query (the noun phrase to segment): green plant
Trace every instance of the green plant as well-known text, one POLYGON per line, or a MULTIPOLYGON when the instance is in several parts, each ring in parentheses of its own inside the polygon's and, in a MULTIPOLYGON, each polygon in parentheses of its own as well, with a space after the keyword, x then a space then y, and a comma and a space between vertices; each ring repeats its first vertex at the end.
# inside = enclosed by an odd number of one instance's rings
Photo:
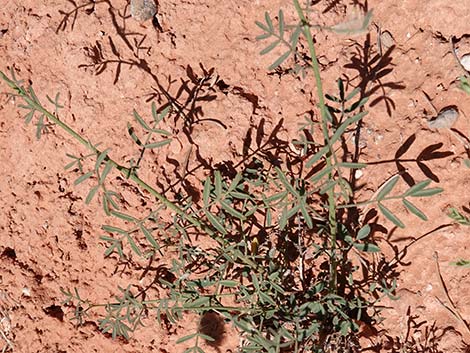
MULTIPOLYGON (((457 209, 453 207, 452 206, 449 210, 448 216, 455 222, 462 225, 466 226, 470 226, 470 217, 469 217, 465 215, 457 209)), ((459 260, 451 263, 452 265, 460 267, 464 267, 466 268, 470 267, 470 261, 468 260, 461 259, 459 260)))
MULTIPOLYGON (((454 221, 459 224, 466 226, 470 226, 470 218, 461 213, 458 209, 453 207, 449 209, 448 216, 454 221)), ((468 94, 470 94, 470 82, 467 76, 460 76, 458 80, 460 81, 459 88, 468 94)), ((461 259, 450 264, 460 267, 464 267, 466 268, 470 267, 470 261, 468 260, 461 259)), ((463 159, 464 165, 468 168, 470 168, 470 159, 463 159)), ((466 149, 468 153, 468 148, 466 148, 466 149)))
MULTIPOLYGON (((322 28, 311 24, 308 19, 309 11, 293 0, 299 20, 295 25, 285 24, 283 12, 279 11, 276 28, 269 14, 265 14, 265 23, 256 22, 264 32, 258 39, 275 38, 261 53, 266 55, 281 44, 289 48, 269 68, 274 69, 283 64, 289 56, 310 57, 307 68, 313 71, 317 88, 320 117, 318 124, 306 122, 312 134, 303 134, 294 143, 302 148, 305 158, 300 168, 287 170, 258 154, 235 175, 226 175, 217 170, 206 178, 202 187, 202 202, 194 203, 189 196, 171 199, 139 178, 140 163, 147 149, 159 148, 171 142, 171 133, 158 128, 160 121, 178 113, 168 109, 159 110, 152 104, 150 123, 135 111, 133 116, 140 129, 146 134, 144 140, 129 123, 128 134, 140 150, 139 159, 125 166, 112 159, 112 151, 85 139, 60 118, 59 94, 53 99, 47 97, 53 108, 52 112, 44 107, 32 87, 26 87, 15 77, 13 69, 10 77, 0 72, 1 77, 24 103, 21 107, 27 110, 25 120, 28 124, 38 114, 37 138, 49 124, 56 124, 82 144, 89 151, 83 156, 67 155, 73 160, 66 167, 81 172, 75 183, 95 181, 86 198, 88 204, 99 194, 105 213, 121 225, 104 225, 102 239, 108 243, 104 256, 116 253, 123 261, 133 256, 146 259, 172 256, 171 265, 159 279, 157 285, 165 289, 166 297, 148 298, 147 289, 136 291, 132 285, 119 289, 119 294, 107 303, 93 303, 81 297, 78 290, 63 289, 67 304, 75 308, 75 321, 80 325, 93 309, 103 312, 99 324, 101 331, 126 338, 141 325, 144 313, 150 310, 156 312, 159 321, 174 323, 189 311, 204 316, 215 313, 236 326, 243 337, 242 352, 327 351, 335 346, 345 352, 356 350, 354 338, 360 320, 372 323, 378 320, 378 303, 383 296, 392 296, 395 288, 394 278, 382 277, 370 267, 366 254, 380 251, 372 236, 371 225, 348 220, 348 211, 370 204, 377 204, 381 213, 398 227, 404 227, 403 223, 385 204, 394 199, 401 200, 408 211, 423 219, 427 218, 409 199, 415 197, 427 197, 441 192, 440 188, 428 188, 430 181, 420 182, 399 195, 390 195, 399 180, 397 176, 390 178, 370 201, 357 202, 348 176, 356 169, 365 168, 366 164, 348 160, 341 147, 353 129, 366 114, 364 108, 368 97, 361 97, 359 88, 347 93, 342 80, 338 80, 338 95, 324 95, 311 29, 315 28, 343 32, 367 28, 371 13, 366 15, 360 28, 337 26, 322 28), (120 212, 118 193, 109 189, 108 179, 115 170, 155 197, 157 203, 145 216, 120 212), (204 246, 193 243, 194 236, 204 234, 210 238, 204 246), (323 137, 321 142, 312 141, 310 137, 319 124, 323 137), (305 39, 309 51, 307 56, 298 51, 298 42, 305 39), (363 278, 359 270, 363 266, 369 268, 370 274, 363 278), (165 208, 174 212, 173 218, 164 215, 165 208)), ((186 352, 202 352, 201 341, 213 341, 218 339, 204 332, 202 325, 197 331, 179 339, 179 342, 190 341, 194 344, 186 352)))

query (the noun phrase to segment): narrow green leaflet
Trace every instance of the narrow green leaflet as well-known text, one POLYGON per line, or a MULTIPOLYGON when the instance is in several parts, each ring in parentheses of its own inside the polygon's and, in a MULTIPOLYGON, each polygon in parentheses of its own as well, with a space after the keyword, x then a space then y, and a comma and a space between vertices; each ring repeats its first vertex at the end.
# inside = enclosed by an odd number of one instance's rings
POLYGON ((152 130, 143 119, 135 109, 133 111, 133 115, 136 120, 145 130, 150 131, 152 130))
POLYGON ((203 197, 204 208, 209 206, 210 198, 210 194, 212 187, 210 179, 210 177, 207 177, 204 184, 203 197))
POLYGON ((320 171, 311 177, 313 178, 309 179, 314 183, 316 183, 320 181, 323 177, 332 172, 335 167, 336 166, 331 166, 323 168, 321 171, 320 171))
POLYGON ((331 138, 328 145, 321 148, 311 159, 307 161, 306 166, 309 168, 319 160, 329 151, 331 146, 340 138, 348 127, 353 124, 356 123, 364 117, 368 112, 362 112, 358 114, 345 120, 339 128, 335 132, 331 138))
POLYGON ((280 40, 278 39, 266 47, 262 50, 261 49, 260 55, 264 55, 272 51, 280 42, 280 40))
POLYGON ((126 237, 128 242, 131 247, 131 248, 137 255, 142 256, 142 254, 140 250, 132 237, 129 233, 126 233, 126 237))
POLYGON ((99 171, 98 170, 100 166, 107 156, 110 151, 109 147, 108 149, 107 149, 100 153, 96 161, 94 169, 95 171, 99 171))
POLYGON ((246 220, 246 219, 245 215, 244 215, 231 206, 225 201, 222 201, 221 199, 220 203, 223 209, 231 215, 240 220, 246 220))
POLYGON ((239 282, 238 281, 230 280, 222 280, 218 282, 219 284, 219 285, 230 288, 234 288, 238 286, 239 284, 239 282))
POLYGON ((144 147, 149 149, 158 148, 162 147, 171 143, 172 139, 165 139, 159 142, 151 143, 144 145, 144 147))
POLYGON ((282 9, 280 9, 279 12, 278 16, 279 34, 280 37, 283 38, 284 34, 285 25, 284 20, 284 15, 282 9))
POLYGON ((364 112, 359 113, 354 116, 349 118, 345 120, 335 132, 331 138, 330 141, 330 146, 331 146, 337 141, 338 141, 345 131, 349 126, 356 123, 361 120, 364 116, 368 114, 369 113, 364 111, 364 112))
POLYGON ((208 296, 203 296, 193 301, 190 301, 183 304, 183 307, 186 308, 192 308, 192 309, 196 308, 200 308, 206 306, 206 304, 208 304, 210 300, 210 297, 208 296))
POLYGON ((290 39, 291 46, 291 50, 295 50, 297 46, 298 41, 301 33, 302 33, 302 27, 300 26, 298 26, 292 34, 291 38, 290 39))
POLYGON ((377 201, 382 201, 391 191, 395 186, 397 183, 399 179, 399 175, 395 175, 386 182, 385 185, 383 185, 380 191, 377 196, 377 201))
POLYGON ((25 115, 24 119, 26 124, 29 124, 33 118, 35 112, 36 111, 32 109, 25 115))
POLYGON ((269 72, 270 71, 274 70, 278 67, 290 56, 291 52, 291 50, 289 50, 283 54, 275 60, 275 62, 268 67, 269 72))
POLYGON ((74 185, 77 185, 81 183, 86 180, 92 176, 93 176, 94 172, 95 171, 91 171, 84 174, 75 180, 74 185))
POLYGON ((117 193, 113 191, 107 190, 105 193, 106 198, 111 205, 114 209, 119 209, 119 208, 118 204, 114 201, 114 197, 119 200, 120 198, 120 197, 117 193))
POLYGON ((323 147, 312 157, 312 158, 307 161, 306 166, 308 168, 312 167, 315 163, 319 161, 329 150, 329 146, 327 145, 323 147))
POLYGON ((44 115, 41 115, 36 126, 37 127, 36 132, 36 139, 39 140, 40 140, 42 132, 45 127, 44 120, 44 115))
POLYGON ((376 245, 371 243, 366 243, 362 244, 358 243, 354 243, 353 246, 357 249, 361 251, 366 252, 375 253, 380 252, 380 248, 376 245))
POLYGON ((299 197, 299 195, 298 193, 287 179, 287 178, 284 173, 280 168, 276 167, 275 168, 280 180, 287 190, 293 195, 297 197, 299 197))
POLYGON ((112 212, 111 210, 111 214, 116 217, 126 221, 132 222, 136 222, 137 220, 137 219, 129 215, 122 213, 118 211, 113 210, 112 212))
POLYGON ((156 106, 154 102, 152 102, 152 115, 156 124, 160 123, 163 119, 167 116, 171 109, 171 105, 169 105, 162 110, 160 114, 158 114, 156 106))
POLYGON ((359 93, 361 89, 360 87, 357 87, 353 90, 346 96, 345 101, 349 101, 350 100, 359 93))
POLYGON ((369 225, 367 224, 364 226, 358 231, 356 239, 359 240, 361 240, 367 238, 369 236, 371 229, 369 225))
MULTIPOLYGON (((216 339, 212 337, 201 333, 199 333, 199 337, 205 340, 210 342, 214 342, 215 340, 216 339)), ((200 351, 203 353, 205 353, 202 350, 200 351)))
POLYGON ((115 250, 119 255, 121 257, 123 257, 122 243, 121 240, 112 238, 113 237, 102 236, 100 239, 112 244, 105 250, 104 256, 106 257, 113 253, 115 250))
POLYGON ((414 205, 409 201, 405 199, 403 199, 403 203, 406 208, 412 213, 421 219, 425 221, 429 220, 428 219, 426 215, 414 205))
POLYGON ((29 86, 28 89, 32 98, 33 98, 34 102, 38 104, 38 105, 42 105, 39 100, 32 86, 29 86))
POLYGON ((104 230, 107 232, 112 233, 118 233, 126 235, 128 235, 128 232, 120 228, 112 226, 107 225, 103 225, 102 228, 104 230))
POLYGON ((458 209, 454 208, 450 208, 449 211, 448 216, 453 220, 458 223, 463 225, 470 226, 470 217, 468 217, 461 213, 458 209))
POLYGON ((268 32, 266 27, 262 27, 263 25, 259 22, 257 21, 256 23, 259 27, 265 31, 266 32, 262 34, 257 36, 256 39, 257 40, 259 41, 262 40, 269 38, 272 34, 268 32))
POLYGON ((300 199, 299 207, 302 214, 309 229, 312 229, 313 227, 313 221, 308 211, 306 201, 304 197, 300 199))
POLYGON ((103 171, 100 176, 99 184, 103 184, 107 176, 111 170, 112 170, 113 166, 112 162, 109 159, 106 163, 105 167, 103 171))
POLYGON ((60 95, 59 91, 56 95, 54 100, 53 100, 48 96, 50 95, 46 95, 46 97, 49 101, 50 103, 54 105, 55 109, 55 112, 57 116, 58 114, 58 109, 61 109, 65 107, 59 103, 60 95))
POLYGON ((220 173, 220 171, 216 170, 214 174, 215 193, 216 197, 219 199, 221 198, 222 194, 222 177, 220 173))
POLYGON ((432 181, 429 179, 420 182, 412 186, 404 195, 405 196, 413 196, 414 194, 415 193, 420 191, 426 188, 432 181))
POLYGON ((266 304, 276 305, 275 301, 272 298, 262 291, 259 291, 258 294, 261 302, 265 304, 268 303, 266 304))
POLYGON ((340 101, 340 99, 336 97, 329 94, 325 94, 325 98, 328 100, 332 101, 333 102, 339 103, 340 101))
POLYGON ((185 342, 194 338, 198 335, 198 333, 194 333, 180 338, 175 342, 178 344, 185 342))
POLYGON ((345 109, 345 112, 348 113, 349 113, 366 104, 369 98, 367 97, 364 98, 352 104, 349 108, 345 109))
POLYGON ((268 26, 270 32, 274 32, 274 27, 271 19, 268 12, 265 12, 265 17, 266 23, 268 26))
POLYGON ((159 244, 157 242, 150 232, 146 227, 141 224, 139 224, 140 229, 151 246, 157 250, 161 249, 160 248, 159 244))
POLYGON ((288 191, 282 191, 280 192, 279 192, 266 198, 263 198, 264 203, 269 206, 270 205, 275 202, 280 200, 286 197, 288 193, 286 192, 288 191))
POLYGON ((435 195, 443 192, 443 189, 438 187, 437 188, 433 188, 417 191, 410 195, 412 197, 427 197, 435 195))
POLYGON ((392 222, 392 223, 401 228, 405 228, 405 226, 391 211, 382 204, 378 202, 378 206, 383 215, 392 222))
POLYGON ((214 215, 209 211, 205 209, 204 212, 206 216, 209 221, 214 227, 215 229, 224 235, 228 234, 227 233, 222 223, 218 220, 216 216, 214 215))
POLYGON ((142 147, 143 145, 139 138, 137 136, 135 132, 133 127, 128 122, 127 127, 128 133, 132 139, 137 145, 142 147))
POLYGON ((322 195, 327 193, 330 189, 335 187, 338 183, 338 182, 337 178, 336 180, 330 180, 320 189, 319 193, 322 194, 322 195))
POLYGON ((98 190, 100 185, 96 185, 90 190, 86 198, 85 203, 86 204, 88 205, 92 200, 98 190))

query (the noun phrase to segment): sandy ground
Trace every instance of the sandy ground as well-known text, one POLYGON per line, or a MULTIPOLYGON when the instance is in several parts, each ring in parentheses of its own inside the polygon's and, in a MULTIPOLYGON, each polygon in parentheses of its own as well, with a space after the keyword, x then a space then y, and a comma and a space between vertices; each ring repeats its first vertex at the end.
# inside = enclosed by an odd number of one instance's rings
MULTIPOLYGON (((306 114, 317 114, 313 75, 309 73, 305 78, 266 70, 276 55, 259 56, 262 46, 254 39, 260 33, 254 22, 262 19, 265 10, 275 15, 281 6, 290 18, 294 13, 290 1, 207 0, 161 1, 158 8, 159 27, 149 21, 141 23, 129 16, 129 5, 125 0, 107 1, 11 0, 0 6, 0 70, 14 68, 19 77, 32 83, 41 97, 61 92, 62 117, 86 138, 112 148, 114 159, 125 161, 138 157, 134 144, 128 139, 126 127, 134 109, 149 116, 151 100, 166 102, 160 93, 162 87, 180 102, 191 101, 198 79, 214 80, 212 88, 202 87, 190 113, 196 123, 188 134, 182 120, 166 122, 166 126, 179 140, 148 157, 143 179, 172 195, 180 190, 201 190, 201 180, 213 166, 240 162, 247 132, 264 121, 265 132, 282 123, 278 138, 286 142, 293 138, 306 114), (184 163, 191 171, 184 184, 180 183, 184 163)), ((468 207, 469 172, 463 164, 465 148, 449 131, 428 128, 427 120, 436 114, 423 92, 427 94, 437 110, 455 104, 461 114, 453 129, 469 137, 470 97, 456 88, 455 80, 463 72, 451 53, 450 37, 462 38, 469 31, 470 13, 467 0, 341 1, 314 1, 319 24, 331 25, 350 18, 357 10, 373 9, 374 17, 368 33, 350 37, 318 32, 316 39, 326 91, 334 94, 338 76, 354 87, 362 85, 371 96, 364 120, 361 161, 373 163, 359 180, 365 185, 358 194, 358 200, 367 199, 384 181, 402 171, 402 185, 430 178, 446 191, 437 198, 416 201, 431 220, 422 223, 397 204, 392 208, 408 226, 403 230, 394 228, 385 218, 377 218, 384 230, 376 235, 386 257, 404 249, 406 253, 397 267, 398 285, 397 301, 384 301, 384 323, 363 334, 362 352, 469 352, 470 333, 440 302, 447 302, 436 267, 435 251, 449 295, 463 318, 470 321, 470 279, 468 270, 453 267, 448 263, 459 258, 470 258, 468 229, 449 225, 448 206, 468 207), (379 27, 385 35, 381 54, 377 42, 379 27)), ((100 332, 93 318, 77 329, 70 320, 73 309, 62 304, 64 297, 59 288, 79 288, 83 296, 100 302, 116 294, 117 289, 139 281, 141 272, 128 269, 114 259, 104 259, 101 225, 108 222, 97 200, 85 206, 88 184, 72 185, 78 174, 63 169, 69 161, 66 155, 85 151, 55 126, 37 142, 33 125, 25 126, 13 99, 8 99, 6 85, 0 84, 0 284, 0 350, 18 352, 184 352, 185 345, 176 346, 174 341, 197 327, 196 318, 189 315, 181 324, 163 328, 150 318, 128 341, 114 340, 100 332)), ((128 208, 144 212, 149 196, 135 194, 133 186, 117 178, 112 184, 121 191, 128 208)), ((204 347, 209 352, 235 352, 237 334, 227 334, 218 347, 204 347)))

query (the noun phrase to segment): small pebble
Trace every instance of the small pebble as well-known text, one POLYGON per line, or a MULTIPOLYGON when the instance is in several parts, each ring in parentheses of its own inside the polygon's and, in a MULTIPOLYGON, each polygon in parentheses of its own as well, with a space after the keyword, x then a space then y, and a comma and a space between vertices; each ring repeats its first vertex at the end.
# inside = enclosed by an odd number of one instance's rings
POLYGON ((457 119, 459 115, 458 111, 455 108, 451 107, 446 107, 441 110, 437 116, 437 117, 429 121, 428 120, 428 124, 429 128, 451 128, 457 119))
POLYGON ((465 70, 470 72, 470 54, 465 54, 467 55, 463 55, 460 59, 460 61, 462 65, 465 69, 465 70))
POLYGON ((131 0, 130 9, 131 14, 134 19, 140 22, 143 22, 153 18, 157 11, 156 4, 154 0, 131 0))
POLYGON ((359 169, 357 169, 354 174, 355 175, 355 179, 357 180, 361 178, 363 176, 363 172, 359 169))
POLYGON ((375 144, 379 144, 384 138, 385 137, 381 134, 377 134, 374 136, 374 140, 375 144))

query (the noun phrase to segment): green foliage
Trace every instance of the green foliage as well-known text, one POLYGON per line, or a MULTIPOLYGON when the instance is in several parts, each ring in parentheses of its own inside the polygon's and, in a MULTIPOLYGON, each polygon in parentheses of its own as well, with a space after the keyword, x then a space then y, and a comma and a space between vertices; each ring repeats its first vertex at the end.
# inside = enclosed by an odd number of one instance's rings
MULTIPOLYGON (((26 88, 12 75, 0 74, 3 79, 25 103, 21 107, 27 110, 25 121, 30 124, 35 115, 39 116, 38 129, 43 132, 47 122, 58 125, 88 149, 85 155, 66 154, 73 160, 64 167, 79 173, 74 185, 89 188, 85 202, 90 205, 101 192, 101 203, 112 224, 102 225, 105 257, 117 256, 121 260, 171 258, 171 266, 155 282, 163 295, 150 299, 145 290, 137 291, 130 285, 104 304, 92 303, 81 297, 78 290, 63 290, 66 304, 75 307, 74 319, 78 325, 83 324, 92 309, 102 313, 98 328, 114 337, 122 336, 126 339, 140 326, 147 311, 154 311, 160 323, 174 324, 190 311, 202 316, 215 313, 238 328, 243 340, 240 352, 279 352, 284 349, 294 352, 322 352, 328 342, 339 335, 341 341, 353 344, 359 321, 366 317, 373 322, 379 319, 379 300, 385 296, 393 297, 395 282, 393 278, 382 277, 370 267, 370 278, 361 278, 360 266, 368 266, 368 254, 381 252, 371 225, 349 220, 347 212, 368 205, 376 205, 381 214, 399 228, 406 226, 387 206, 392 200, 400 200, 408 211, 426 221, 426 216, 409 199, 432 196, 441 192, 441 188, 429 188, 431 181, 422 181, 399 195, 394 192, 400 177, 395 176, 386 181, 371 200, 358 202, 349 176, 355 169, 366 168, 366 164, 348 159, 342 148, 366 115, 365 106, 368 97, 361 96, 359 87, 347 93, 343 80, 338 79, 338 95, 323 94, 322 85, 311 29, 316 28, 348 33, 354 30, 346 26, 323 28, 310 24, 307 18, 309 12, 293 1, 300 21, 293 25, 287 24, 281 9, 275 22, 267 12, 263 23, 255 22, 263 32, 257 40, 272 40, 260 53, 268 54, 281 44, 287 48, 268 69, 273 70, 284 64, 289 56, 306 57, 298 51, 299 41, 306 41, 310 52, 308 66, 315 74, 321 118, 316 122, 307 122, 307 126, 321 126, 323 141, 312 141, 304 132, 295 143, 301 146, 306 159, 298 170, 274 166, 259 153, 255 157, 256 167, 247 164, 233 176, 216 169, 202 184, 202 201, 195 203, 188 197, 169 199, 139 178, 138 171, 146 150, 162 147, 172 142, 171 133, 157 126, 172 114, 170 107, 160 110, 152 103, 150 123, 135 110, 132 115, 137 127, 128 122, 127 133, 141 154, 126 167, 112 159, 112 151, 85 139, 58 118, 59 96, 48 100, 53 106, 54 114, 44 107, 31 87, 26 88), (108 181, 114 171, 131 180, 157 198, 145 216, 121 211, 119 194, 109 189, 108 181), (172 220, 161 215, 166 208, 174 212, 172 220), (193 241, 195 234, 208 238, 203 243, 193 241)), ((218 340, 200 327, 197 331, 178 339, 178 343, 189 342, 193 345, 185 352, 203 352, 201 342, 218 340)), ((358 30, 364 30, 371 19, 368 12, 358 30)), ((467 218, 454 214, 454 219, 469 223, 467 218)))
MULTIPOLYGON (((470 217, 465 215, 462 213, 457 209, 452 207, 449 210, 448 216, 455 222, 462 225, 466 226, 470 226, 470 217)), ((460 259, 460 260, 453 262, 451 262, 452 265, 465 268, 469 268, 470 266, 470 261, 468 260, 460 259)))

